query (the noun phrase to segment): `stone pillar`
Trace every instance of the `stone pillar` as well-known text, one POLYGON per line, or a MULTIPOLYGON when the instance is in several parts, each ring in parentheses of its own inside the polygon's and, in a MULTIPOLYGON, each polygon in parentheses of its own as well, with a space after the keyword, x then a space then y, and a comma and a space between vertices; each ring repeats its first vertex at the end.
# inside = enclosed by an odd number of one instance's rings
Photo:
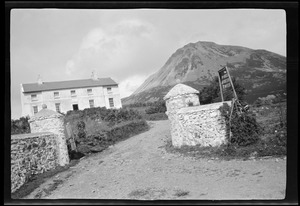
POLYGON ((32 117, 31 117, 29 121, 31 130, 32 133, 41 132, 51 132, 55 134, 56 135, 58 160, 58 165, 63 166, 69 163, 69 159, 67 146, 66 137, 64 131, 64 124, 63 115, 51 110, 47 109, 47 105, 43 105, 43 109, 32 117))
POLYGON ((178 118, 177 113, 181 108, 189 107, 194 106, 199 106, 200 104, 198 95, 196 95, 200 92, 196 90, 191 87, 188 86, 183 84, 178 84, 172 88, 163 99, 166 101, 166 106, 167 110, 166 113, 170 121, 171 125, 171 131, 172 145, 175 147, 179 147, 181 146, 183 141, 181 133, 185 131, 182 131, 182 126, 177 118, 178 118))

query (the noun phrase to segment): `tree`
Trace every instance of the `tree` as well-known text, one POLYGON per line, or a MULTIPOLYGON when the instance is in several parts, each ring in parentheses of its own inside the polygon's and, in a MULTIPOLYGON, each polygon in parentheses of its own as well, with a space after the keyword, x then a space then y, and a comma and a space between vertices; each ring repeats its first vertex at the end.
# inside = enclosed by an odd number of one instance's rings
MULTIPOLYGON (((221 100, 220 90, 218 77, 217 76, 213 78, 213 79, 208 86, 203 88, 200 92, 199 96, 199 100, 201 104, 208 104, 216 102, 220 102, 221 100)), ((243 101, 244 99, 245 92, 245 88, 238 83, 235 77, 233 77, 232 80, 233 84, 239 100, 243 101)), ((223 97, 225 101, 231 100, 234 97, 230 95, 227 95, 223 97)))

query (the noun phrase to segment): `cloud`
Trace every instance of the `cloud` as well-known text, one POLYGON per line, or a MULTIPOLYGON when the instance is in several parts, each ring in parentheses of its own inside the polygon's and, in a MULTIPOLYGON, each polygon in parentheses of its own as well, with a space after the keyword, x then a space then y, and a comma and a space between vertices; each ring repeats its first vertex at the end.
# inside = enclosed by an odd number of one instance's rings
POLYGON ((140 69, 141 63, 146 61, 147 56, 137 56, 137 54, 141 55, 146 48, 151 50, 151 45, 153 45, 153 40, 152 36, 154 33, 154 28, 151 24, 137 20, 123 20, 111 25, 104 25, 101 27, 92 29, 83 39, 77 53, 67 63, 65 67, 65 73, 68 75, 72 75, 75 77, 79 77, 86 76, 86 73, 90 73, 92 69, 95 69, 99 76, 106 76, 115 77, 122 80, 134 74, 138 74, 142 72, 140 69))
POLYGON ((147 77, 148 76, 144 76, 134 75, 136 76, 132 76, 124 80, 119 83, 119 88, 121 96, 121 98, 127 97, 131 95, 145 80, 147 77))

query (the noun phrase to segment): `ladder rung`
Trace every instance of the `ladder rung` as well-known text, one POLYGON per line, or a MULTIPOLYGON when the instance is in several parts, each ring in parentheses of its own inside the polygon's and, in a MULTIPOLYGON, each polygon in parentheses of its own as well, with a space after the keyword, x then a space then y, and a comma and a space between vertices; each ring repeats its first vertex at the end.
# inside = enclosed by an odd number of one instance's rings
POLYGON ((222 84, 224 85, 228 84, 232 84, 229 82, 223 82, 222 84))

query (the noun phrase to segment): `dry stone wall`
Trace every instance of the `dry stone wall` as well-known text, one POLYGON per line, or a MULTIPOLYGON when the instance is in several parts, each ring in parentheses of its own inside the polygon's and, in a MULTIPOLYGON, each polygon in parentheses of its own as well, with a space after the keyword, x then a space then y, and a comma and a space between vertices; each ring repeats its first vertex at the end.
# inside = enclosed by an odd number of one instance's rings
POLYGON ((27 180, 30 175, 42 173, 49 170, 54 169, 58 164, 56 144, 56 140, 57 138, 55 134, 48 132, 42 133, 37 133, 14 135, 11 136, 11 192, 14 192, 22 186, 27 180))
MULTIPOLYGON (((204 146, 219 146, 227 143, 227 137, 228 133, 225 120, 221 113, 219 109, 223 104, 223 102, 210 104, 192 107, 180 108, 177 112, 175 116, 174 127, 177 128, 172 134, 173 145, 176 147, 179 147, 183 145, 189 145, 193 146, 197 145, 204 146)), ((225 103, 230 105, 230 101, 225 103)))

